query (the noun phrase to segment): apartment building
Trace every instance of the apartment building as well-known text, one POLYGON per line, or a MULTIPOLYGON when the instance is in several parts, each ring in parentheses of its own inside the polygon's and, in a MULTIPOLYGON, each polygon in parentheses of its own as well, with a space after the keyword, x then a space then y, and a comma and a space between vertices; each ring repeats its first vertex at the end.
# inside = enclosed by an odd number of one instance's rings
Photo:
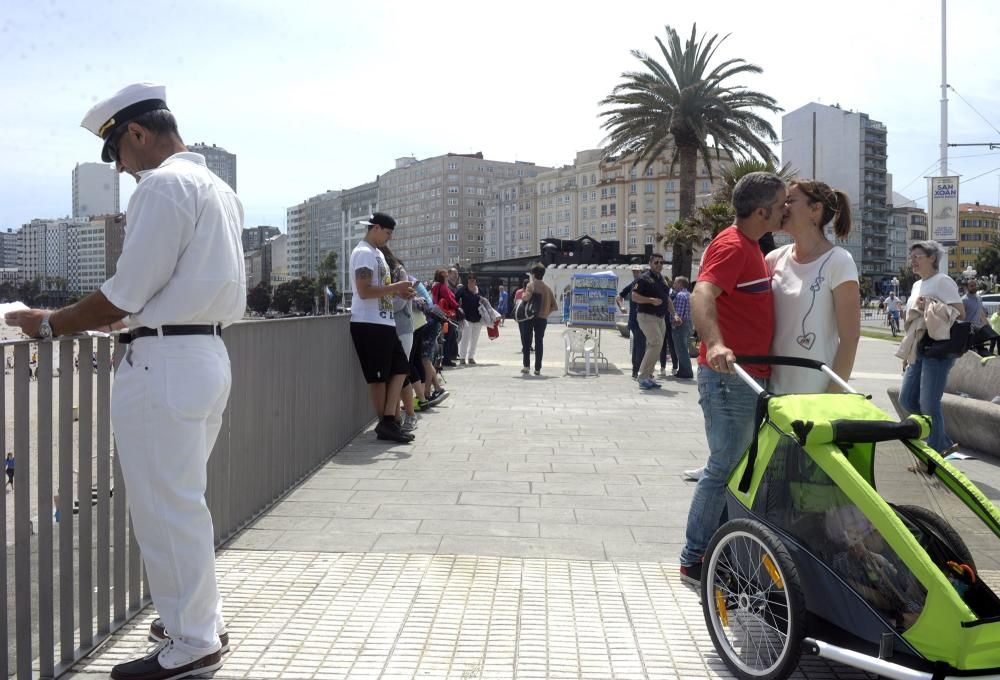
MULTIPOLYGON (((501 184, 498 205, 501 232, 491 231, 487 237, 502 258, 522 256, 538 252, 538 242, 544 238, 576 239, 588 236, 599 241, 617 241, 622 254, 643 254, 648 246, 657 246, 657 234, 665 234, 668 226, 680 218, 680 181, 678 167, 670 168, 670 149, 647 168, 644 161, 634 165, 634 156, 605 159, 603 149, 590 149, 578 152, 573 164, 556 169, 539 171, 535 178, 515 184, 501 184), (517 223, 513 223, 516 209, 517 223)), ((699 161, 696 183, 696 205, 706 205, 720 185, 720 173, 732 160, 729 154, 721 153, 711 161, 711 170, 699 161)))
POLYGON ((267 240, 280 233, 279 227, 262 225, 250 228, 244 228, 242 231, 242 246, 245 254, 260 249, 267 240))
POLYGON ((870 280, 875 290, 882 290, 893 274, 888 249, 889 228, 888 188, 886 167, 887 153, 887 131, 885 126, 865 113, 845 110, 837 106, 811 103, 782 116, 782 161, 797 170, 799 177, 820 180, 847 193, 851 201, 854 228, 848 239, 837 241, 853 255, 862 277, 870 280))
POLYGON ((205 157, 207 168, 228 184, 233 190, 237 192, 237 159, 236 154, 230 153, 225 149, 214 144, 209 145, 202 143, 187 145, 188 151, 199 153, 205 157))
POLYGON ((287 209, 287 239, 288 275, 292 280, 306 276, 315 277, 318 271, 318 266, 327 252, 333 248, 338 230, 343 228, 341 191, 330 190, 314 196, 299 204, 287 209))
POLYGON ((957 275, 969 268, 974 268, 978 255, 984 250, 988 248, 993 240, 1000 239, 1000 207, 976 203, 961 203, 959 207, 959 238, 956 246, 949 247, 948 270, 949 275, 957 275))
POLYGON ((531 178, 546 169, 527 162, 504 162, 485 159, 480 151, 474 154, 449 154, 422 160, 411 157, 398 158, 393 169, 380 176, 377 182, 379 210, 391 214, 397 221, 397 228, 390 246, 405 264, 411 274, 425 280, 430 278, 436 268, 452 264, 464 267, 486 259, 487 247, 486 229, 487 211, 497 203, 497 188, 503 182, 519 178, 531 178))
MULTIPOLYGON (((376 211, 378 196, 378 186, 375 180, 342 191, 340 205, 340 222, 342 226, 339 245, 333 246, 338 252, 338 275, 337 286, 340 293, 347 296, 345 304, 349 305, 351 290, 350 269, 349 265, 351 252, 355 246, 366 234, 367 227, 358 223, 376 211)), ((394 253, 396 245, 391 243, 394 253)))
POLYGON ((120 191, 119 174, 112 165, 101 163, 82 163, 75 166, 72 172, 72 213, 74 218, 85 218, 96 215, 115 214, 120 211, 120 191))

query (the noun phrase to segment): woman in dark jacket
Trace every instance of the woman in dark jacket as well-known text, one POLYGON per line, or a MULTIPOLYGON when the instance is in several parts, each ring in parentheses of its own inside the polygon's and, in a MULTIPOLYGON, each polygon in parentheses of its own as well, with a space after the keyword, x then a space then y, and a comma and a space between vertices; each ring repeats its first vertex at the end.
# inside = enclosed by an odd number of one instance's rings
POLYGON ((469 273, 466 284, 459 287, 456 296, 457 301, 463 311, 465 319, 462 325, 462 331, 459 349, 460 364, 476 365, 474 356, 483 325, 479 306, 482 301, 475 274, 469 273))

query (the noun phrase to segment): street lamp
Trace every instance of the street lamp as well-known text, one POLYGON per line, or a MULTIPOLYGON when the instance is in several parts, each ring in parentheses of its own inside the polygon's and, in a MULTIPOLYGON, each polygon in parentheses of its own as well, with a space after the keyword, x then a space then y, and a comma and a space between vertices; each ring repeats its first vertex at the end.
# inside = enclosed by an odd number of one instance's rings
POLYGON ((975 279, 977 276, 977 272, 970 264, 962 273, 963 278, 967 281, 975 279))
POLYGON ((891 280, 891 284, 893 288, 894 293, 898 296, 899 290, 898 292, 899 280, 898 278, 894 276, 891 280))

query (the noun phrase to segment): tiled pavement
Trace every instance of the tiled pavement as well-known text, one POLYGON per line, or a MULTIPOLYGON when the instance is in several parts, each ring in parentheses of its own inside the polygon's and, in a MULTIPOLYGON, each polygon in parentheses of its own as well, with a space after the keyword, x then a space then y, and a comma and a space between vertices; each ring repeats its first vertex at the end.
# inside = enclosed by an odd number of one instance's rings
MULTIPOLYGON (((509 323, 495 343, 482 338, 477 366, 446 371, 451 398, 422 419, 415 444, 389 446, 365 432, 312 477, 219 552, 218 571, 233 648, 217 678, 666 678, 731 677, 711 645, 696 594, 678 581, 675 570, 693 485, 681 481, 680 471, 698 465, 707 451, 694 382, 666 380, 662 391, 640 392, 627 374, 627 342, 614 334, 604 334, 603 347, 612 364, 599 378, 562 377, 561 325, 550 326, 543 376, 521 376, 516 329, 509 323)), ((146 651, 145 630, 155 613, 149 609, 74 670, 79 680, 104 677, 112 665, 146 651)), ((886 407, 885 387, 897 380, 889 344, 863 338, 857 384, 886 407)), ((798 677, 865 677, 855 671, 813 659, 803 661, 798 677)))

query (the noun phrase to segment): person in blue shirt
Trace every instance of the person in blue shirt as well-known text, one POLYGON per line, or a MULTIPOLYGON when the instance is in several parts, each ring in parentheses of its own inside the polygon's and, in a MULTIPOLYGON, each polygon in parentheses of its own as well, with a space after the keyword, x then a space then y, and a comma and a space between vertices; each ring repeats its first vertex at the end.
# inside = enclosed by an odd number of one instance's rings
POLYGON ((10 486, 11 490, 14 490, 15 459, 12 453, 8 452, 6 455, 5 466, 5 470, 7 478, 6 486, 10 486))

